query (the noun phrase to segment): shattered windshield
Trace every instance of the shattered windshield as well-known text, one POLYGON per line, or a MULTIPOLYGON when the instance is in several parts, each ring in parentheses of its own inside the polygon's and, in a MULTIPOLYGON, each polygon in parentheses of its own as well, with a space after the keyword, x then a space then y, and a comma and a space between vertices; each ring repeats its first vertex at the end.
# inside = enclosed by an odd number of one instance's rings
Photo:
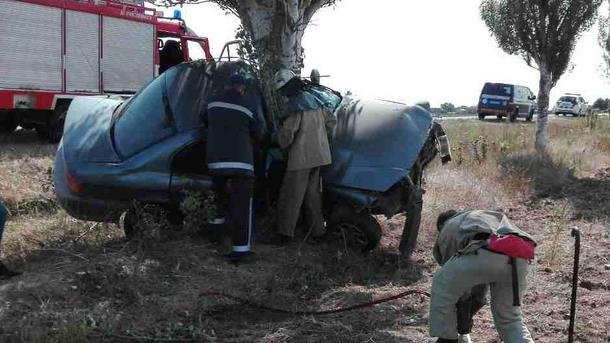
POLYGON ((322 103, 324 107, 328 108, 332 112, 334 112, 341 102, 342 98, 339 93, 329 88, 323 86, 317 85, 311 85, 306 88, 307 91, 313 95, 322 103))

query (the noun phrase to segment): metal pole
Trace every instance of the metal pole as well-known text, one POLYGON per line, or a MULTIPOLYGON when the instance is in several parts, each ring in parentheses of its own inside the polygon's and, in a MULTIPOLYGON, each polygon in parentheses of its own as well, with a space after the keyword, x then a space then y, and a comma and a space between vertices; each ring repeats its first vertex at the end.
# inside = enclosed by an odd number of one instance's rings
POLYGON ((574 339, 575 314, 576 310, 576 303, 578 284, 579 263, 580 247, 580 232, 578 228, 573 228, 571 234, 575 239, 575 243, 574 264, 573 268, 572 289, 571 302, 570 315, 569 330, 568 343, 573 343, 574 339))

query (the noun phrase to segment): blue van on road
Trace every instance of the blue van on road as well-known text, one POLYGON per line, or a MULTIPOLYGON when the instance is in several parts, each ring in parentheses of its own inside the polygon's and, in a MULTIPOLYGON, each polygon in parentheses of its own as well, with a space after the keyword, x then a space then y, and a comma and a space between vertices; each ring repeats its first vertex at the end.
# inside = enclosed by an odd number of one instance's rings
POLYGON ((525 118, 528 122, 532 120, 536 105, 535 101, 536 97, 528 87, 516 85, 500 83, 491 83, 487 82, 484 86, 481 92, 477 110, 479 119, 482 120, 487 116, 495 115, 500 120, 504 117, 508 117, 512 123, 519 117, 525 118))

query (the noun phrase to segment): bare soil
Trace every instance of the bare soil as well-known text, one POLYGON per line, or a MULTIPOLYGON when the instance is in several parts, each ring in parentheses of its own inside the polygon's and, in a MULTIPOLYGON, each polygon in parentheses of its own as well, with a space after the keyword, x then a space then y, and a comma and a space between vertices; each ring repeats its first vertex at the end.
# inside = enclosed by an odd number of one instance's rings
MULTIPOLYGON (((538 240, 537 260, 532 264, 524 304, 524 319, 538 342, 566 342, 574 242, 569 233, 573 226, 579 227, 583 235, 576 332, 578 342, 610 342, 610 153, 594 144, 604 132, 587 135, 591 148, 584 153, 596 162, 554 158, 560 156, 583 156, 582 150, 566 153, 584 134, 576 119, 552 122, 553 162, 539 161, 527 152, 532 126, 491 123, 457 122, 446 125, 462 162, 445 167, 434 165, 428 170, 423 221, 417 248, 410 262, 399 259, 397 248, 404 218, 380 219, 385 233, 380 247, 366 256, 346 249, 340 244, 309 245, 300 241, 283 248, 257 243, 253 262, 236 266, 226 262, 217 246, 196 235, 184 235, 168 242, 127 243, 117 226, 73 220, 56 206, 47 185, 55 147, 41 144, 26 131, 0 141, 0 198, 13 212, 6 229, 3 254, 7 262, 25 271, 22 276, 0 281, 0 342, 427 342, 428 298, 416 295, 361 310, 330 316, 287 316, 244 305, 228 299, 199 296, 204 292, 225 292, 263 305, 291 310, 324 310, 365 302, 413 288, 428 290, 436 267, 431 252, 436 232, 434 222, 437 214, 446 209, 492 208, 504 211, 508 217, 538 240), (511 150, 505 151, 502 144, 511 145, 511 150), (537 178, 542 169, 546 177, 537 178)), ((476 342, 499 342, 488 306, 475 319, 473 337, 476 342)))

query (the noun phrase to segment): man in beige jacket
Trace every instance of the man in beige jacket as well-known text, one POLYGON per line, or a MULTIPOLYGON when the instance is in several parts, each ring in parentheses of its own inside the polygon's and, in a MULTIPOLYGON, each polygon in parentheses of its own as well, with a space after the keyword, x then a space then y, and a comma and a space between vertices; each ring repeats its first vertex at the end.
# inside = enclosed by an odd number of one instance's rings
POLYGON ((476 293, 476 288, 482 285, 490 285, 491 309, 496 329, 504 343, 530 343, 534 342, 528 329, 523 322, 520 304, 526 287, 526 278, 528 271, 528 261, 521 258, 514 259, 515 267, 511 272, 511 259, 506 255, 488 250, 488 240, 491 235, 514 235, 533 242, 533 238, 510 222, 504 214, 495 211, 476 210, 463 212, 450 211, 440 214, 437 223, 439 232, 434 249, 434 257, 443 266, 433 277, 430 309, 429 330, 431 337, 438 337, 438 343, 470 342, 469 335, 458 335, 458 320, 460 316, 458 302, 471 292, 476 293))
POLYGON ((284 113, 280 119, 281 124, 277 134, 277 141, 287 160, 287 167, 278 200, 278 213, 277 234, 278 244, 282 245, 290 242, 294 236, 301 209, 303 209, 310 234, 312 239, 320 238, 325 232, 322 209, 320 167, 331 164, 331 156, 329 138, 333 131, 336 120, 333 115, 319 100, 305 89, 303 81, 295 75, 292 71, 284 69, 277 72, 274 79, 275 89, 288 98, 284 113))

